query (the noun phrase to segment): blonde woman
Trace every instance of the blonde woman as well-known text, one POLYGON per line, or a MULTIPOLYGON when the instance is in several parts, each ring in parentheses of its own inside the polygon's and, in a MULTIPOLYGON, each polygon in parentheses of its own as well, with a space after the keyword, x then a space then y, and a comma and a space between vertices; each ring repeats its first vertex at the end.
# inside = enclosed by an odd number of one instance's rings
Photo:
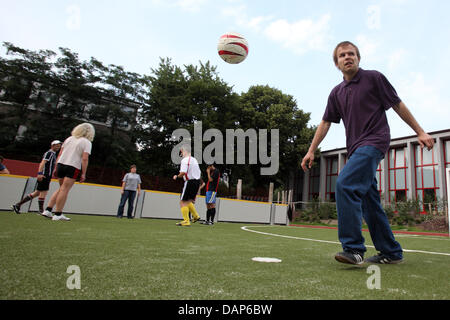
POLYGON ((70 221, 70 219, 62 214, 69 192, 77 179, 81 182, 85 182, 89 156, 91 154, 92 144, 95 134, 95 129, 90 123, 82 123, 74 128, 70 137, 65 140, 62 146, 57 160, 56 175, 59 181, 60 188, 54 192, 49 202, 48 206, 43 215, 55 221, 61 220, 64 221, 70 221), (54 214, 52 212, 52 207, 55 207, 54 214))

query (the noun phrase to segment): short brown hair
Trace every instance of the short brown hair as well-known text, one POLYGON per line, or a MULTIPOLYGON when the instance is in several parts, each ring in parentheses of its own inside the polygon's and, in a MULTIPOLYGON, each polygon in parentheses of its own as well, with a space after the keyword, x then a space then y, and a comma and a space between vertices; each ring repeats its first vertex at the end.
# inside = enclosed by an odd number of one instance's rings
POLYGON ((336 47, 333 52, 333 59, 336 66, 337 64, 338 59, 337 55, 337 51, 340 47, 349 46, 347 45, 353 46, 356 50, 357 56, 360 61, 361 59, 361 57, 360 52, 357 46, 351 42, 349 41, 342 41, 344 42, 340 42, 336 47))

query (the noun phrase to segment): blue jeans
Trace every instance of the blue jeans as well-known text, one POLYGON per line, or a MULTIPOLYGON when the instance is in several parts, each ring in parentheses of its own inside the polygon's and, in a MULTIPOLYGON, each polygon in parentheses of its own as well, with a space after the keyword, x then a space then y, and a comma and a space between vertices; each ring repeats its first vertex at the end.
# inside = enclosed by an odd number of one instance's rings
POLYGON ((124 207, 126 203, 127 199, 128 201, 128 207, 127 214, 128 218, 132 218, 133 209, 134 205, 134 200, 136 195, 136 191, 124 190, 124 193, 122 194, 117 214, 118 218, 123 216, 124 207))
POLYGON ((403 251, 400 245, 395 239, 391 230, 387 216, 382 207, 379 192, 377 186, 376 171, 380 162, 383 158, 384 154, 376 148, 371 146, 363 146, 354 151, 347 163, 339 175, 336 186, 336 200, 338 215, 338 235, 344 251, 357 251, 363 254, 367 251, 364 243, 365 239, 362 235, 362 217, 366 221, 372 240, 377 251, 393 259, 401 259, 403 256, 403 251))

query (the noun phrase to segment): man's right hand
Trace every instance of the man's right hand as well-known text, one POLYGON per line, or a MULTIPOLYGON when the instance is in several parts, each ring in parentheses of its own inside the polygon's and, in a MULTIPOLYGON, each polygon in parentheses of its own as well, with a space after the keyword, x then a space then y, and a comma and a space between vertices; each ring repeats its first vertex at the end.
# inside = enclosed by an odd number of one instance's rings
POLYGON ((315 157, 314 158, 314 153, 310 152, 308 152, 303 159, 301 165, 302 168, 305 172, 312 167, 315 157))

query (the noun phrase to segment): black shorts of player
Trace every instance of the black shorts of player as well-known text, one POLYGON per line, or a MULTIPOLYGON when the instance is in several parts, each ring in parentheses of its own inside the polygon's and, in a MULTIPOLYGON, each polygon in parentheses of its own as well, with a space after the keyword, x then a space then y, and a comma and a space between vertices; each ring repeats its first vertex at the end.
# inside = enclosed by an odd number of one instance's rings
POLYGON ((76 168, 72 166, 66 165, 59 163, 58 162, 56 172, 56 176, 61 179, 65 178, 66 177, 77 180, 80 175, 81 171, 81 170, 76 168))
POLYGON ((38 179, 37 184, 36 190, 39 191, 48 191, 49 189, 50 184, 51 180, 51 177, 44 176, 42 180, 40 182, 38 179))
POLYGON ((198 192, 200 187, 200 180, 187 180, 189 181, 185 181, 183 189, 181 196, 181 200, 184 201, 195 201, 198 192))

